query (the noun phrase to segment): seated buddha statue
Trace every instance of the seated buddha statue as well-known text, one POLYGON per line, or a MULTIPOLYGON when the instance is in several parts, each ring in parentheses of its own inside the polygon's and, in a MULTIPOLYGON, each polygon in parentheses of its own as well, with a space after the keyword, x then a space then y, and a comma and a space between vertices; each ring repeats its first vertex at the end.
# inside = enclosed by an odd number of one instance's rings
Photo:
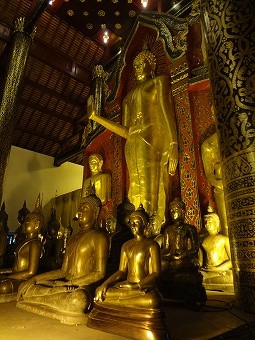
POLYGON ((3 265, 4 261, 4 257, 6 249, 7 243, 7 237, 9 229, 8 226, 7 221, 8 223, 8 215, 5 210, 5 204, 3 201, 0 212, 0 269, 3 265))
POLYGON ((25 220, 23 224, 25 236, 25 240, 20 244, 17 247, 15 251, 15 257, 14 264, 12 268, 2 269, 0 271, 0 302, 9 302, 14 300, 17 298, 17 294, 18 288, 22 282, 30 278, 36 274, 39 266, 39 261, 41 254, 42 250, 42 246, 41 242, 38 237, 39 233, 44 221, 39 205, 37 205, 34 211, 26 215, 25 220))
MULTIPOLYGON (((133 238, 133 235, 129 226, 129 222, 130 214, 135 210, 135 206, 130 202, 128 198, 125 198, 117 207, 117 219, 115 228, 113 223, 111 223, 111 229, 116 229, 117 227, 117 232, 112 233, 110 236, 110 251, 108 261, 108 273, 113 273, 118 269, 119 265, 121 250, 122 245, 127 241, 133 238)), ((108 219, 108 224, 110 222, 108 219)))
POLYGON ((220 289, 226 291, 226 290, 233 291, 233 285, 232 266, 230 248, 229 237, 220 233, 221 228, 219 216, 209 207, 208 212, 204 217, 205 227, 208 233, 208 235, 203 238, 199 254, 199 258, 201 266, 201 272, 203 276, 203 282, 206 288, 213 288, 220 289))
POLYGON ((154 239, 160 246, 162 249, 163 245, 163 240, 164 238, 162 233, 161 235, 162 221, 159 215, 158 216, 156 212, 154 212, 152 216, 150 218, 149 223, 145 231, 145 236, 148 238, 154 239))
MULTIPOLYGON (((90 314, 87 326, 93 327, 94 319, 98 312, 105 312, 108 316, 109 321, 117 324, 110 329, 115 334, 117 326, 118 320, 122 320, 121 326, 122 330, 118 330, 116 334, 129 335, 134 324, 131 323, 130 327, 123 324, 128 324, 132 318, 137 321, 138 317, 141 317, 140 321, 143 322, 141 316, 145 317, 149 311, 158 310, 160 305, 160 295, 156 288, 156 283, 159 276, 161 268, 160 253, 160 247, 155 241, 145 237, 144 232, 145 228, 149 221, 149 217, 141 204, 138 209, 130 214, 130 227, 133 234, 133 238, 122 245, 119 269, 102 284, 96 291, 94 308, 90 314)), ((107 331, 108 326, 104 324, 104 317, 100 322, 100 328, 107 331)))
POLYGON ((167 298, 172 298, 177 300, 181 300, 186 303, 195 304, 197 303, 196 298, 198 301, 204 302, 205 296, 204 297, 205 292, 202 286, 202 277, 199 271, 198 250, 199 252, 199 239, 196 227, 187 223, 184 221, 186 206, 184 202, 177 196, 170 204, 170 213, 173 223, 165 228, 162 253, 162 271, 160 281, 160 289, 163 296, 167 298))
POLYGON ((25 200, 22 207, 18 212, 18 217, 17 217, 19 225, 15 231, 14 236, 15 234, 15 247, 16 247, 23 242, 26 236, 24 231, 23 224, 25 220, 26 215, 31 212, 30 211, 26 206, 26 202, 25 200))
POLYGON ((90 155, 88 160, 89 164, 89 168, 91 173, 90 177, 86 178, 83 184, 82 195, 84 197, 86 189, 90 183, 95 186, 95 190, 96 194, 100 199, 102 203, 102 206, 99 218, 102 222, 103 227, 105 227, 105 220, 107 216, 108 212, 108 205, 111 205, 111 176, 109 173, 103 172, 103 157, 99 154, 95 153, 90 155))
POLYGON ((89 311, 94 297, 94 291, 99 281, 104 278, 106 271, 108 248, 108 239, 106 233, 98 228, 98 217, 101 206, 101 201, 95 194, 95 190, 94 186, 90 186, 87 191, 87 196, 83 197, 80 204, 78 213, 79 231, 68 239, 61 268, 37 275, 21 285, 19 292, 18 307, 39 314, 57 319, 63 323, 72 324, 81 324, 85 322, 86 318, 85 313, 89 311))

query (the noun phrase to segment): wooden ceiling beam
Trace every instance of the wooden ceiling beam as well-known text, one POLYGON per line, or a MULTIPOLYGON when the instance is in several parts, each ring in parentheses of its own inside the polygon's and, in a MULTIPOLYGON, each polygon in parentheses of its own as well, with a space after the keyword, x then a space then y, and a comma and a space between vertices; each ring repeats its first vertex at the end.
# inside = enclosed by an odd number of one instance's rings
POLYGON ((23 99, 19 99, 19 104, 23 105, 30 108, 40 112, 44 115, 45 114, 49 116, 49 117, 53 117, 63 121, 69 123, 73 125, 73 119, 69 117, 62 114, 63 113, 57 114, 56 111, 48 109, 43 106, 36 103, 32 103, 29 101, 23 99))
POLYGON ((52 89, 49 89, 48 87, 38 83, 32 80, 27 77, 25 77, 24 87, 25 86, 27 85, 30 86, 34 89, 37 89, 47 94, 60 100, 62 100, 66 103, 67 103, 76 107, 79 107, 81 111, 86 104, 85 102, 83 103, 79 102, 76 100, 72 99, 69 97, 62 95, 64 94, 59 93, 52 89))
POLYGON ((30 135, 45 139, 46 141, 50 141, 57 144, 62 144, 63 142, 63 141, 57 138, 52 137, 52 135, 48 135, 44 134, 41 132, 39 133, 32 129, 28 128, 23 128, 17 125, 15 129, 18 131, 22 132, 23 134, 26 133, 30 135))

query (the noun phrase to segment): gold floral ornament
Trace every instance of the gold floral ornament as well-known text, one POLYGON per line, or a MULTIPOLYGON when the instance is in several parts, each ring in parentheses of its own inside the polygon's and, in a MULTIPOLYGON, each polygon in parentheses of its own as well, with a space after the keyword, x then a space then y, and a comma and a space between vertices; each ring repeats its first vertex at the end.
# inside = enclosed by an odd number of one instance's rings
POLYGON ((129 10, 129 15, 130 17, 134 17, 136 14, 137 13, 133 10, 131 10, 130 12, 129 10))
POLYGON ((103 16, 105 16, 105 11, 101 10, 99 12, 98 10, 98 15, 102 17, 103 16))
POLYGON ((119 16, 120 14, 119 10, 118 12, 117 10, 114 14, 116 15, 114 16, 119 16))
POLYGON ((120 23, 116 23, 115 26, 116 29, 121 29, 121 27, 122 27, 120 23))
POLYGON ((68 10, 67 13, 69 16, 73 16, 74 15, 74 11, 72 10, 68 10))
POLYGON ((84 16, 88 16, 89 14, 89 12, 85 11, 83 13, 84 16))
POLYGON ((92 23, 88 23, 87 25, 86 23, 86 28, 89 29, 93 29, 93 24, 92 23))

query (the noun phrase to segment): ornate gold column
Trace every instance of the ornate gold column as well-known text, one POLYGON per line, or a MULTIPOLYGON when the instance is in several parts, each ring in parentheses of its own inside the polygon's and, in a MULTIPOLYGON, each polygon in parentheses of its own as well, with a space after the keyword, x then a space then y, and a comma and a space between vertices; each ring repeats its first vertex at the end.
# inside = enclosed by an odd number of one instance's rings
POLYGON ((208 65, 213 93, 221 153, 223 162, 223 179, 232 257, 235 292, 237 305, 243 310, 250 312, 255 312, 255 22, 254 18, 255 4, 254 0, 202 0, 203 19, 205 28, 208 57, 208 65))
POLYGON ((20 18, 16 21, 15 30, 8 51, 8 57, 5 63, 5 74, 1 84, 0 95, 0 203, 2 199, 3 182, 5 171, 12 142, 12 134, 15 127, 16 119, 16 112, 15 110, 18 98, 22 85, 26 63, 32 40, 31 36, 24 32, 24 18, 20 18))

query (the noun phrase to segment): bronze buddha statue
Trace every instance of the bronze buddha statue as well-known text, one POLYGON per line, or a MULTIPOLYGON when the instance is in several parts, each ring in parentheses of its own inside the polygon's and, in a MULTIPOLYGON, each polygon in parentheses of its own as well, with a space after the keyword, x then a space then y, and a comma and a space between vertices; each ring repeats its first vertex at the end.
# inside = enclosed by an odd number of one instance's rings
POLYGON ((233 292, 233 283, 232 266, 230 248, 229 237, 220 233, 221 228, 220 223, 219 217, 209 206, 208 213, 204 217, 205 225, 208 235, 204 237, 202 241, 199 256, 201 267, 201 272, 203 276, 203 283, 207 289, 213 289, 226 291, 233 292))
POLYGON ((133 66, 137 82, 133 89, 127 94, 123 101, 122 116, 122 125, 114 122, 97 114, 94 102, 93 97, 88 98, 88 108, 89 118, 102 125, 113 132, 126 139, 125 150, 125 157, 130 181, 128 197, 136 208, 142 203, 146 211, 150 216, 155 210, 164 222, 165 218, 166 195, 165 193, 166 181, 171 181, 169 174, 174 176, 178 160, 178 156, 177 133, 174 110, 170 95, 170 88, 169 77, 165 75, 154 77, 154 73, 156 66, 156 57, 150 50, 145 49, 134 58, 133 66))
POLYGON ((170 213, 173 223, 165 228, 162 253, 162 270, 159 284, 161 293, 164 297, 179 300, 187 304, 196 306, 204 303, 206 299, 205 291, 202 285, 202 277, 199 271, 199 262, 198 258, 199 246, 199 239, 197 230, 195 226, 188 224, 184 221, 186 206, 184 202, 177 196, 170 204, 170 213))
POLYGON ((17 217, 19 225, 15 231, 14 236, 15 234, 15 240, 14 242, 16 247, 24 241, 26 236, 24 231, 23 224, 25 220, 26 215, 31 212, 30 211, 26 205, 26 200, 25 200, 22 207, 18 212, 18 217, 17 217))
POLYGON ((7 236, 9 231, 8 224, 8 215, 5 210, 5 203, 3 202, 1 207, 0 214, 0 268, 3 266, 5 253, 7 245, 7 236))
MULTIPOLYGON (((119 320, 123 318, 118 330, 114 326, 106 331, 122 335, 129 335, 132 329, 137 327, 136 330, 139 334, 141 325, 145 330, 148 325, 143 318, 147 316, 152 318, 153 311, 159 311, 161 297, 156 288, 157 280, 160 274, 161 267, 160 254, 160 247, 155 241, 145 237, 144 232, 145 228, 149 221, 149 217, 141 205, 138 209, 130 214, 130 227, 133 234, 133 238, 122 245, 119 269, 102 284, 96 291, 94 308, 89 316, 88 326, 93 328, 93 320, 102 309, 109 314, 108 318, 110 322, 114 322, 116 316, 119 320), (124 322, 131 323, 129 327, 124 326, 124 322), (127 312, 129 316, 129 320, 125 320, 127 312), (140 317, 141 324, 137 326, 140 317)), ((101 324, 99 329, 104 330, 104 320, 100 320, 101 324)), ((146 331, 151 332, 151 339, 154 339, 152 329, 146 331)))
POLYGON ((23 224, 25 236, 25 240, 16 247, 15 252, 15 258, 13 267, 5 269, 0 270, 0 302, 9 302, 17 299, 17 292, 19 287, 22 282, 31 278, 37 273, 39 265, 39 261, 41 254, 42 250, 42 246, 41 242, 38 237, 39 233, 44 221, 44 219, 37 201, 36 207, 34 211, 26 215, 25 220, 23 224))
POLYGON ((86 320, 86 313, 90 310, 93 300, 95 286, 104 278, 106 271, 108 248, 108 239, 106 233, 98 228, 98 217, 101 206, 101 201, 95 194, 94 186, 91 186, 87 192, 88 196, 83 197, 81 201, 78 213, 79 231, 70 237, 66 246, 62 267, 59 269, 37 275, 20 286, 19 292, 19 299, 17 305, 20 308, 39 314, 57 319, 63 323, 72 324, 83 324, 86 320))

